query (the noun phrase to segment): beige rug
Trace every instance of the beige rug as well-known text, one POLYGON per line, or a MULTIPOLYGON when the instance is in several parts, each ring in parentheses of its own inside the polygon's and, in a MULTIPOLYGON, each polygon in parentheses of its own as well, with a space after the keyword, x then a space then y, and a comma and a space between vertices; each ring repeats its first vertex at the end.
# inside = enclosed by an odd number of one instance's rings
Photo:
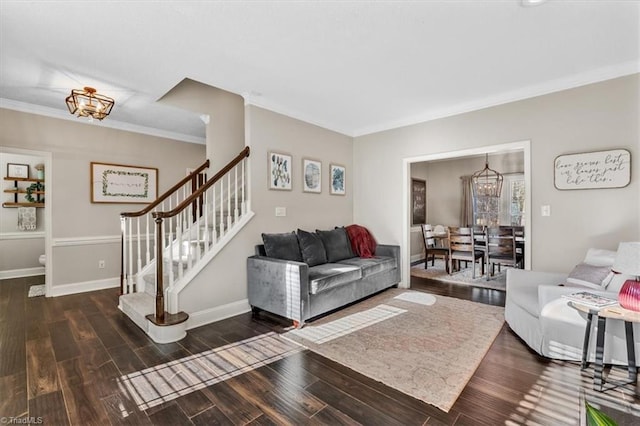
POLYGON ((391 289, 381 294, 306 325, 301 329, 288 331, 282 336, 303 345, 313 351, 411 396, 448 412, 473 374, 504 324, 504 308, 409 290, 391 289))
POLYGON ((486 276, 480 276, 481 271, 480 267, 476 264, 476 279, 472 278, 472 273, 471 264, 466 268, 452 274, 448 274, 445 269, 444 261, 440 259, 436 259, 433 267, 430 261, 427 269, 424 268, 424 262, 418 264, 411 267, 410 272, 411 276, 426 278, 447 283, 451 283, 460 284, 505 291, 506 289, 506 271, 510 267, 502 267, 499 273, 496 266, 495 276, 490 276, 488 281, 486 276))

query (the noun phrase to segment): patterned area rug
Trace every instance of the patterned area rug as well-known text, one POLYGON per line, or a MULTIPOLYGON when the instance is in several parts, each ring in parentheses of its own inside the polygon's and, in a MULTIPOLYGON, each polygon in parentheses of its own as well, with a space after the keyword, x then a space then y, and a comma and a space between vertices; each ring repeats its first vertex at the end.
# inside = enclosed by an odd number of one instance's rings
POLYGON ((409 290, 391 289, 383 293, 309 324, 302 328, 289 331, 282 336, 303 345, 313 351, 400 391, 448 412, 470 379, 499 332, 504 322, 504 308, 441 296, 436 296, 409 290))
POLYGON ((509 267, 502 267, 499 273, 496 266, 496 273, 487 280, 486 275, 482 277, 480 268, 476 263, 476 279, 472 278, 472 273, 471 264, 466 268, 452 274, 447 274, 444 261, 440 259, 436 259, 433 267, 430 261, 427 269, 424 268, 424 261, 410 268, 411 276, 426 278, 447 283, 451 283, 469 285, 477 287, 487 288, 506 291, 506 271, 509 267))

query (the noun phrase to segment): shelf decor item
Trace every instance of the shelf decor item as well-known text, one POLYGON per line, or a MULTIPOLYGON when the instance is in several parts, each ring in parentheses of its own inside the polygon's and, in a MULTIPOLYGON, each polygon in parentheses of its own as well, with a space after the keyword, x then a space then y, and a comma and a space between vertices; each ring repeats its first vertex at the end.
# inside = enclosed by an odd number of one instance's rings
POLYGON ((635 276, 635 279, 630 279, 626 281, 621 288, 618 297, 618 301, 622 307, 630 310, 640 312, 640 242, 620 242, 612 270, 616 273, 621 273, 626 275, 635 276))
POLYGON ((29 179, 29 165, 25 164, 7 163, 7 178, 29 179))
POLYGON ((37 164, 34 168, 36 169, 37 179, 45 180, 44 179, 44 168, 45 168, 44 164, 37 164))
POLYGON ((35 182, 26 188, 26 193, 25 198, 28 202, 35 203, 37 202, 40 203, 44 202, 44 199, 40 197, 40 194, 44 192, 44 185, 40 182, 35 182), (32 196, 36 193, 36 197, 32 196))

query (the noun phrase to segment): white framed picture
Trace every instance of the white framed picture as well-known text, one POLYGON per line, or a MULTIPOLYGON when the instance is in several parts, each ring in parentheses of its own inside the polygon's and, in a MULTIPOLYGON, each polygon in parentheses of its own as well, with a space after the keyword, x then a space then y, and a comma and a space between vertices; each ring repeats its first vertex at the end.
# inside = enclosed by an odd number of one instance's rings
POLYGON ((345 195, 346 191, 346 170, 344 166, 334 164, 330 164, 330 194, 335 195, 345 195))
POLYGON ((90 162, 91 194, 91 203, 151 203, 157 198, 158 176, 158 168, 94 162, 90 162))
POLYGON ((303 191, 313 193, 321 193, 322 187, 322 163, 316 160, 303 158, 302 162, 303 178, 303 191))
POLYGON ((291 165, 292 161, 292 155, 274 152, 268 152, 268 169, 269 189, 278 190, 292 190, 292 169, 291 165))

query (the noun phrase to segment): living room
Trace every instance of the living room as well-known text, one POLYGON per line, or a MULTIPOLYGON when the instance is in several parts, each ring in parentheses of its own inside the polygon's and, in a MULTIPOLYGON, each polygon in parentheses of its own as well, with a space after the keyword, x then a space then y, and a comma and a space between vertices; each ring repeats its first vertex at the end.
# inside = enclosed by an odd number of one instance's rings
MULTIPOLYGON (((560 272, 567 271, 580 262, 590 247, 615 250, 621 241, 640 241, 640 180, 634 172, 627 187, 584 191, 561 191, 554 188, 554 160, 558 155, 623 148, 631 151, 632 169, 637 167, 640 78, 636 62, 619 67, 544 85, 536 91, 515 93, 448 114, 361 134, 345 134, 254 100, 256 96, 233 94, 242 105, 243 143, 250 147, 252 209, 257 215, 209 266, 204 275, 184 294, 183 307, 191 313, 202 313, 202 318, 221 318, 248 311, 245 264, 262 232, 290 232, 296 229, 330 229, 337 225, 361 224, 372 231, 377 241, 401 246, 403 286, 408 287, 410 258, 409 185, 409 164, 445 153, 458 153, 515 143, 527 144, 530 152, 524 157, 530 183, 528 249, 531 269, 560 272), (326 186, 319 195, 302 191, 301 163, 304 157, 322 162, 324 180, 332 163, 346 167, 346 195, 332 195, 326 186), (292 191, 271 191, 267 184, 267 156, 273 151, 292 155, 293 184, 292 191), (551 216, 541 216, 540 206, 551 205, 551 216), (287 216, 275 216, 276 209, 285 207, 287 216)), ((82 122, 46 116, 8 101, 4 92, 0 112, 0 145, 4 154, 48 153, 46 225, 48 284, 52 296, 118 286, 119 273, 119 212, 130 210, 128 205, 91 204, 89 166, 91 161, 157 167, 161 192, 220 149, 205 123, 201 123, 201 134, 186 142, 175 135, 153 135, 82 122), (107 260, 105 269, 98 268, 99 260, 107 260)), ((39 252, 24 251, 33 264, 16 267, 6 266, 5 279, 16 269, 38 267, 39 252)), ((21 251, 22 239, 1 238, 0 251, 21 251)), ((173 87, 186 75, 181 75, 167 87, 173 87)))

